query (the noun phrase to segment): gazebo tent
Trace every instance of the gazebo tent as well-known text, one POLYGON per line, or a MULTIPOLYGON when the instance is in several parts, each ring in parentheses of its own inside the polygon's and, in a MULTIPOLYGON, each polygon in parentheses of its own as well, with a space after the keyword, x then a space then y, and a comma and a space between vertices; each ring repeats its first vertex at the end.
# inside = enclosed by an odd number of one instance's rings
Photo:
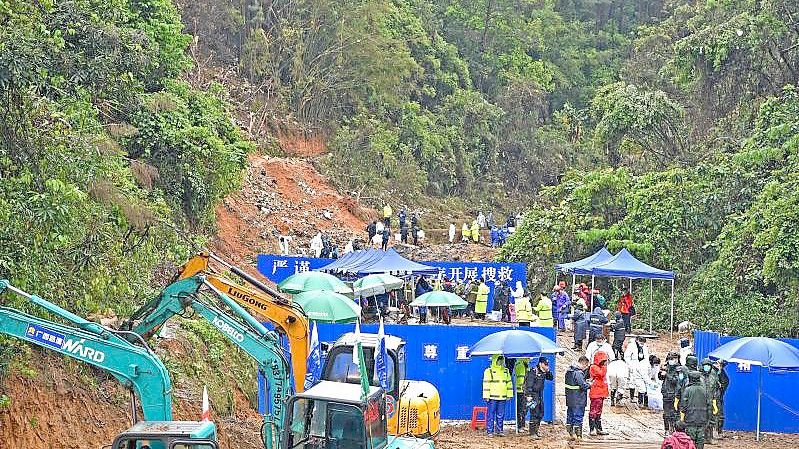
MULTIPOLYGON (((630 288, 632 288, 632 279, 650 279, 650 286, 653 279, 666 280, 671 280, 671 303, 670 322, 672 333, 674 325, 674 272, 668 271, 652 267, 642 262, 637 259, 624 248, 619 253, 603 263, 596 265, 591 269, 592 283, 592 292, 594 285, 594 280, 596 276, 630 278, 630 288)), ((652 299, 650 296, 650 332, 652 329, 652 299)))
POLYGON ((604 247, 592 255, 577 261, 559 264, 555 264, 555 269, 560 272, 576 275, 590 275, 593 266, 604 263, 614 257, 608 250, 604 247))
POLYGON ((425 265, 409 260, 403 257, 393 249, 386 251, 372 249, 368 250, 363 250, 350 253, 338 260, 317 270, 332 273, 345 273, 363 275, 378 273, 388 273, 397 275, 410 274, 433 274, 438 273, 438 268, 425 265))

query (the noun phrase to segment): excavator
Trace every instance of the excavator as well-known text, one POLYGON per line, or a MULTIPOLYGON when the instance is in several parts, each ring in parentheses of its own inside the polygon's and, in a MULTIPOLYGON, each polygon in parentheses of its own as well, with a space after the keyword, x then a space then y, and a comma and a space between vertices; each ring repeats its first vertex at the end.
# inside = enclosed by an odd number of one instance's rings
POLYGON ((132 390, 131 413, 135 425, 117 437, 112 445, 113 449, 218 449, 215 425, 210 422, 172 421, 172 389, 169 374, 165 366, 144 342, 127 332, 113 330, 82 318, 50 302, 15 287, 6 280, 0 280, 0 294, 7 289, 71 324, 67 325, 31 315, 12 308, 0 306, 0 333, 13 337, 86 363, 109 372, 126 387, 132 390), (138 407, 136 403, 136 394, 140 399, 143 421, 138 422, 138 407), (131 336, 135 343, 128 341, 131 336))
MULTIPOLYGON (((8 307, 0 307, 0 332, 57 352, 106 370, 139 395, 144 421, 137 422, 135 394, 132 403, 134 426, 115 437, 111 449, 218 449, 215 424, 208 422, 172 421, 171 382, 166 368, 138 334, 123 330, 113 330, 75 315, 35 295, 29 294, 13 286, 7 280, 0 280, 0 292, 10 290, 71 324, 65 325, 33 316, 8 307)), ((269 365, 272 371, 265 375, 278 383, 270 385, 272 412, 265 417, 266 429, 265 448, 274 449, 433 449, 432 441, 409 437, 387 436, 385 392, 372 386, 364 397, 357 385, 323 381, 303 393, 290 398, 288 389, 279 387, 289 383, 289 368, 273 333, 263 346, 272 359, 258 364, 269 365)), ((213 315, 213 308, 195 304, 197 313, 205 313, 226 335, 242 343, 255 334, 244 334, 235 327, 227 328, 223 319, 213 315)), ((190 278, 169 286, 161 297, 173 295, 185 302, 190 295, 182 293, 190 282, 205 281, 201 278, 190 278)), ((226 304, 234 302, 217 292, 226 304)), ((163 317, 170 311, 157 307, 163 317)))
MULTIPOLYGON (((200 252, 181 267, 177 279, 182 280, 200 275, 205 276, 206 281, 255 314, 263 317, 275 325, 277 330, 288 336, 296 392, 302 392, 306 371, 306 363, 309 352, 309 324, 302 309, 284 296, 239 268, 210 252, 200 252), (226 277, 213 268, 212 261, 217 263, 245 281, 250 286, 243 286, 226 277)), ((436 435, 440 429, 440 397, 436 387, 427 382, 405 379, 406 368, 405 343, 397 337, 387 336, 391 387, 387 392, 388 422, 389 435, 408 434, 424 437, 436 435)), ((344 360, 352 351, 354 343, 353 334, 345 334, 332 345, 323 368, 323 379, 341 382, 353 381, 340 373, 344 367, 355 369, 351 358, 344 360)), ((376 334, 362 334, 364 351, 368 360, 372 360, 377 341, 376 334)), ((373 374, 373 366, 369 363, 372 385, 377 387, 378 383, 373 374)))
POLYGON ((309 355, 309 323, 302 310, 278 292, 261 282, 238 267, 231 264, 211 252, 201 252, 193 257, 181 267, 177 276, 177 280, 187 279, 202 274, 209 283, 255 314, 271 322, 281 334, 286 335, 289 343, 295 388, 297 392, 303 392, 306 370, 306 362, 309 355), (249 286, 240 285, 220 273, 211 265, 212 260, 245 281, 249 286))

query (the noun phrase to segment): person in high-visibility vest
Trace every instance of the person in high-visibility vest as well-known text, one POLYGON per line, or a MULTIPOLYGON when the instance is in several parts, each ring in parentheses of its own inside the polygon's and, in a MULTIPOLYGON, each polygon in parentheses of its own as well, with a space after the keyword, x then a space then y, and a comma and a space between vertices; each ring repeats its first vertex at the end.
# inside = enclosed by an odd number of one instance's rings
POLYGON ((524 384, 525 376, 529 367, 530 358, 517 358, 513 369, 517 406, 516 410, 517 414, 517 422, 518 428, 524 428, 526 424, 526 419, 527 412, 526 401, 524 393, 524 384))
POLYGON ((485 283, 484 279, 480 278, 480 283, 478 287, 476 300, 475 305, 475 314, 478 319, 484 319, 486 314, 487 308, 488 297, 490 289, 485 283))
POLYGON ((383 220, 386 227, 390 227, 391 217, 393 213, 393 210, 390 205, 386 204, 383 209, 383 220))
POLYGON ((466 222, 464 222, 461 229, 462 229, 462 237, 461 241, 465 242, 469 242, 471 232, 469 226, 466 222))
POLYGON ((476 220, 474 220, 471 227, 471 232, 470 232, 472 239, 474 243, 479 243, 480 233, 480 227, 476 220))
POLYGON ((505 364, 505 358, 501 355, 493 355, 491 358, 491 363, 489 367, 485 369, 483 377, 483 398, 487 403, 486 429, 489 436, 496 434, 502 435, 503 429, 505 402, 513 396, 512 384, 510 373, 505 364))
POLYGON ((532 319, 532 307, 530 303, 529 297, 525 296, 517 299, 516 302, 516 316, 519 326, 524 327, 529 327, 531 323, 532 319))
POLYGON ((553 327, 554 324, 552 312, 552 302, 550 298, 542 294, 539 300, 537 305, 533 309, 538 317, 538 326, 543 327, 553 327))

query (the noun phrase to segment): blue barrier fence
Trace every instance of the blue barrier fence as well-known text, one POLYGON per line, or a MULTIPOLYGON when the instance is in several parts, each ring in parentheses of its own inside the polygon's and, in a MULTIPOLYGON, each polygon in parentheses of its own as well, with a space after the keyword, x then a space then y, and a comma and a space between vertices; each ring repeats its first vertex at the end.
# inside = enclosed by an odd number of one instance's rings
MULTIPOLYGON (((745 366, 732 363, 725 368, 730 378, 730 385, 724 397, 725 429, 732 430, 752 431, 756 430, 758 377, 762 375, 761 431, 784 433, 799 433, 799 372, 790 372, 771 370, 757 366, 745 366)), ((695 331, 694 336, 695 350, 700 361, 716 348, 740 337, 722 336, 713 332, 695 331)), ((793 346, 799 348, 799 339, 780 339, 793 346)))
MULTIPOLYGON (((482 395, 482 382, 483 372, 489 362, 489 357, 476 357, 466 360, 459 360, 459 348, 469 347, 485 336, 498 331, 510 329, 506 327, 472 326, 415 325, 386 325, 385 333, 405 339, 407 356, 407 379, 426 381, 432 383, 439 391, 441 398, 441 415, 443 419, 467 420, 471 418, 472 408, 483 404, 482 395)), ((319 340, 333 343, 341 334, 354 331, 354 324, 318 324, 319 340)), ((544 394, 545 421, 553 421, 554 382, 546 382, 544 394)), ((553 328, 528 328, 531 332, 535 332, 554 340, 555 334, 553 328)), ((263 378, 259 382, 259 410, 263 412, 265 394, 263 378)), ((512 401, 508 401, 505 415, 507 420, 512 420, 515 415, 512 401)), ((377 325, 363 325, 360 329, 365 333, 377 333, 377 325)), ((555 373, 555 356, 549 356, 551 371, 555 373)))

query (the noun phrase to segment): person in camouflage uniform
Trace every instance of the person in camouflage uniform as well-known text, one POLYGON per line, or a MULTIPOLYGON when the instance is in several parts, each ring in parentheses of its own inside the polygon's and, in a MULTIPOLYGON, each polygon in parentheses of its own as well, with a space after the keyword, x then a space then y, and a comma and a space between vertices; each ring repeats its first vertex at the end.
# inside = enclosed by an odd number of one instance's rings
POLYGON ((702 362, 701 369, 703 384, 707 398, 708 403, 707 410, 708 419, 705 431, 705 440, 708 444, 712 444, 713 433, 717 424, 718 408, 717 400, 720 394, 721 388, 719 381, 718 371, 709 358, 705 358, 702 362))
POLYGON ((694 442, 697 449, 703 449, 704 445, 705 429, 708 419, 708 402, 703 383, 701 374, 697 371, 688 371, 688 385, 684 387, 678 404, 682 419, 686 425, 686 432, 694 442))

